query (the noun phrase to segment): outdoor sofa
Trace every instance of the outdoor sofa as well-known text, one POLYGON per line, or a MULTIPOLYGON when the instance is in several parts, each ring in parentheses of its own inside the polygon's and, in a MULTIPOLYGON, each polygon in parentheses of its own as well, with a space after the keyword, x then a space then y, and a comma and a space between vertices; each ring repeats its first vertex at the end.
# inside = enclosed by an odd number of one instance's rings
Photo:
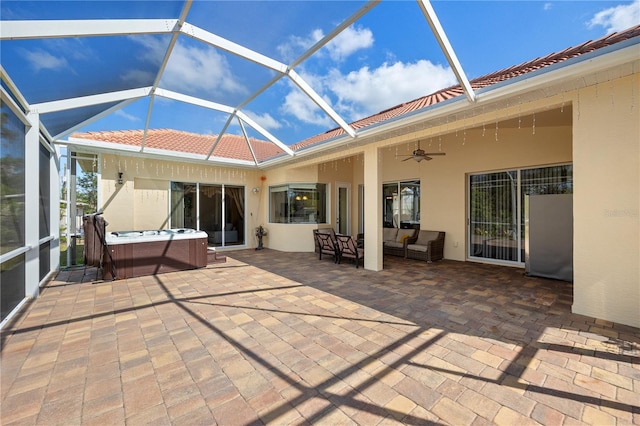
POLYGON ((412 228, 408 229, 398 228, 391 228, 383 227, 383 253, 386 255, 391 255, 405 257, 406 247, 410 238, 415 236, 419 230, 412 228))
POLYGON ((439 231, 421 230, 407 240, 405 246, 405 258, 411 259, 424 260, 428 262, 431 262, 443 259, 445 232, 439 231))

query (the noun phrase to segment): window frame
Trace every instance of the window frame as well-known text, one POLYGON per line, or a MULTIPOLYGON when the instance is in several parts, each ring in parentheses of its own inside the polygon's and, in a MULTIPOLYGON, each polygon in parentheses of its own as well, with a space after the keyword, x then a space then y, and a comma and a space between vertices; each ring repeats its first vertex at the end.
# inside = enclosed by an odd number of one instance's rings
POLYGON ((329 206, 329 184, 321 182, 314 183, 304 182, 298 182, 269 186, 268 191, 268 203, 269 207, 268 222, 275 224, 329 224, 329 216, 328 212, 329 206), (285 194, 277 200, 273 199, 278 194, 285 194), (286 211, 286 214, 282 214, 276 215, 276 212, 286 211), (278 205, 281 210, 275 210, 278 205), (318 188, 322 185, 322 189, 318 188), (313 195, 317 193, 317 197, 313 195))
POLYGON ((408 179, 397 181, 384 182, 382 185, 382 213, 383 227, 392 228, 400 228, 404 226, 408 228, 415 227, 419 227, 421 222, 421 205, 422 201, 421 192, 421 185, 422 183, 420 178, 408 179), (402 193, 409 187, 418 187, 417 196, 414 192, 410 197, 402 193), (401 220, 405 211, 409 211, 410 220, 401 220), (386 188, 391 188, 394 186, 396 191, 388 194, 384 192, 386 188), (405 200, 411 198, 410 207, 405 208, 405 200), (391 207, 391 220, 388 220, 388 208, 391 207), (394 219, 397 214, 397 221, 394 219))

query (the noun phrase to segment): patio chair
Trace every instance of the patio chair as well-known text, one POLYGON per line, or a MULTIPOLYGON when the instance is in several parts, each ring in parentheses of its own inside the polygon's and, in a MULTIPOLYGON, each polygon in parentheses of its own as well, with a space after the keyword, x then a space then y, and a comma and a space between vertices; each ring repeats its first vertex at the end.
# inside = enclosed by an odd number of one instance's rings
POLYGON ((313 230, 315 240, 318 248, 319 260, 321 260, 323 254, 328 255, 333 257, 334 263, 338 263, 338 258, 337 247, 331 233, 324 233, 317 230, 313 230))
POLYGON ((336 240, 338 248, 338 263, 341 263, 342 258, 348 258, 353 260, 358 269, 360 260, 364 261, 364 248, 358 248, 356 241, 352 236, 336 234, 336 240))

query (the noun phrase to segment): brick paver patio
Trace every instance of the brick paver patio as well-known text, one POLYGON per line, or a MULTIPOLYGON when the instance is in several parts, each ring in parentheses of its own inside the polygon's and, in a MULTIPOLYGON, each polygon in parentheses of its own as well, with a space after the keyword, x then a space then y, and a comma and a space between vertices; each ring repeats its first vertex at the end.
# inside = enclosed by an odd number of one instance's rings
POLYGON ((203 269, 110 282, 95 281, 95 271, 63 271, 42 290, 42 294, 2 331, 1 424, 179 424, 235 425, 258 424, 447 424, 462 425, 499 424, 640 424, 640 330, 570 313, 572 289, 568 283, 523 276, 522 269, 447 261, 430 264, 391 257, 385 258, 385 270, 377 273, 315 257, 313 253, 284 253, 269 250, 229 252, 228 262, 203 269))

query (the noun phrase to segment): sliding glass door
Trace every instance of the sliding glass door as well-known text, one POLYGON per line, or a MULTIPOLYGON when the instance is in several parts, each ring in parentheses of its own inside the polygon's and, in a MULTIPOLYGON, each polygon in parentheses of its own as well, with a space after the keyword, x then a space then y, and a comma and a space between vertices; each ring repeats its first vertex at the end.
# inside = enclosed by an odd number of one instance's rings
POLYGON ((524 196, 532 194, 565 194, 573 192, 572 165, 561 165, 548 167, 511 170, 469 175, 468 249, 468 257, 517 264, 524 262, 524 196))
POLYGON ((192 228, 207 232, 209 245, 218 246, 240 245, 245 243, 245 207, 244 186, 214 185, 193 183, 171 182, 171 228, 192 228))

